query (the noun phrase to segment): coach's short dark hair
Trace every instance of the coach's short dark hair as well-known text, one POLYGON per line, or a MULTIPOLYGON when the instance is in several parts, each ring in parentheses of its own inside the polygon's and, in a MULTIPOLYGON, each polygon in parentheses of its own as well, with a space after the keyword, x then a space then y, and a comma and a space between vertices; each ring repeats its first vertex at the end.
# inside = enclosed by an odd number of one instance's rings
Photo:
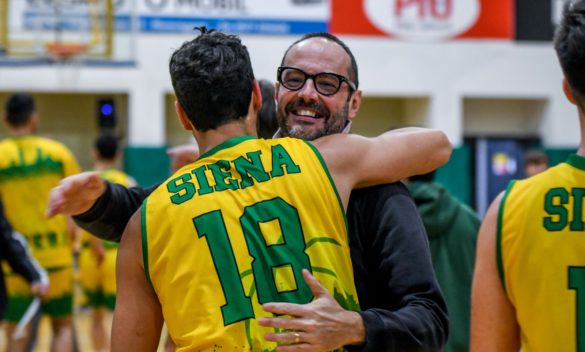
POLYGON ((6 117, 8 122, 11 126, 18 127, 24 125, 28 122, 35 110, 35 105, 34 98, 30 94, 22 93, 12 95, 8 98, 5 104, 5 109, 6 117))
POLYGON ((572 1, 567 1, 563 9, 563 14, 561 22, 556 31, 554 41, 554 46, 565 77, 570 86, 573 93, 578 100, 582 101, 585 97, 585 0, 574 0, 572 1))
POLYGON ((246 47, 242 43, 239 37, 222 33, 214 30, 208 30, 204 28, 198 28, 202 33, 194 39, 185 43, 172 54, 169 66, 172 83, 177 99, 195 128, 203 132, 216 128, 228 122, 245 118, 248 112, 249 105, 251 100, 254 77, 249 55, 246 47))

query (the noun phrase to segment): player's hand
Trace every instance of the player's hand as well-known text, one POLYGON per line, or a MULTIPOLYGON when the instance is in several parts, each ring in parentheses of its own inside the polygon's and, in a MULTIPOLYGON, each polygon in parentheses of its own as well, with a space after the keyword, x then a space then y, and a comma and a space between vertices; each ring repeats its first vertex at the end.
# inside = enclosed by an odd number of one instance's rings
POLYGON ((49 288, 49 284, 41 281, 36 281, 32 283, 31 284, 31 291, 33 295, 39 298, 44 299, 47 295, 49 288))
POLYGON ((69 215, 78 215, 90 209, 98 198, 105 192, 106 187, 105 181, 95 172, 86 172, 71 176, 62 180, 56 187, 52 189, 49 195, 49 204, 45 215, 50 218, 58 214, 69 215))
POLYGON ((312 352, 337 349, 347 345, 355 345, 362 344, 365 340, 365 330, 361 316, 356 312, 344 310, 323 285, 304 268, 303 273, 304 280, 310 288, 315 298, 312 302, 304 305, 287 303, 268 303, 263 305, 264 310, 275 314, 291 316, 287 317, 259 318, 260 326, 280 328, 287 331, 265 334, 265 340, 274 341, 282 344, 276 350, 280 352, 293 351, 301 351, 312 352))
POLYGON ((171 166, 172 172, 174 172, 186 165, 195 161, 199 156, 199 149, 197 145, 191 144, 184 145, 180 145, 167 150, 167 155, 169 155, 171 159, 171 166))

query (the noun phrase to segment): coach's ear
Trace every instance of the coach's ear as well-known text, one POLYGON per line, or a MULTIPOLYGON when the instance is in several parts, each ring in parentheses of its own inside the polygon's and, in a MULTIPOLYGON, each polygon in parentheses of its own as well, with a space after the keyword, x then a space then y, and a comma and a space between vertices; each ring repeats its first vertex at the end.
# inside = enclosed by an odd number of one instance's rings
POLYGON ((181 104, 176 99, 175 104, 175 110, 181 124, 185 130, 192 131, 194 128, 186 113, 183 108, 181 104))
POLYGON ((349 120, 353 120, 354 117, 357 116, 359 110, 361 105, 362 99, 362 91, 358 89, 351 95, 349 105, 348 112, 348 116, 349 120))

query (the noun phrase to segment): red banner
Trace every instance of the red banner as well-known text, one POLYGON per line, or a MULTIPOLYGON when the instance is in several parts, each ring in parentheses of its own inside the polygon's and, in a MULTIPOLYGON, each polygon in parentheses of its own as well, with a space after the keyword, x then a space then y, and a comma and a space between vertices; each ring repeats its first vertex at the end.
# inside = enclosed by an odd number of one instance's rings
POLYGON ((501 39, 514 39, 514 0, 331 0, 332 11, 329 31, 334 34, 350 35, 388 36, 405 40, 444 40, 466 38, 501 39))

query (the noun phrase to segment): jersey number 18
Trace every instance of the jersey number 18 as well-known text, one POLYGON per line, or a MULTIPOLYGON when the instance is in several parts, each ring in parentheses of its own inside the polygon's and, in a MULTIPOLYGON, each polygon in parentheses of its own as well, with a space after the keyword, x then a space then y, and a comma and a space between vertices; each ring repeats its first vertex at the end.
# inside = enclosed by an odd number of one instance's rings
MULTIPOLYGON (((277 197, 269 200, 259 202, 246 207, 239 220, 252 261, 252 269, 254 281, 258 294, 258 300, 260 304, 271 302, 307 303, 312 299, 312 294, 308 286, 299 284, 302 280, 302 268, 310 268, 309 258, 305 252, 306 246, 298 213, 296 209, 281 198, 277 197), (297 289, 283 292, 279 292, 275 284, 274 275, 275 268, 288 266, 292 269, 297 289), (281 226, 282 240, 278 244, 268 245, 262 232, 260 223, 278 220, 281 226)), ((221 307, 225 327, 236 322, 255 317, 250 297, 245 294, 236 260, 221 210, 214 210, 193 218, 193 222, 199 238, 205 237, 207 241, 222 288, 226 304, 221 307)))

